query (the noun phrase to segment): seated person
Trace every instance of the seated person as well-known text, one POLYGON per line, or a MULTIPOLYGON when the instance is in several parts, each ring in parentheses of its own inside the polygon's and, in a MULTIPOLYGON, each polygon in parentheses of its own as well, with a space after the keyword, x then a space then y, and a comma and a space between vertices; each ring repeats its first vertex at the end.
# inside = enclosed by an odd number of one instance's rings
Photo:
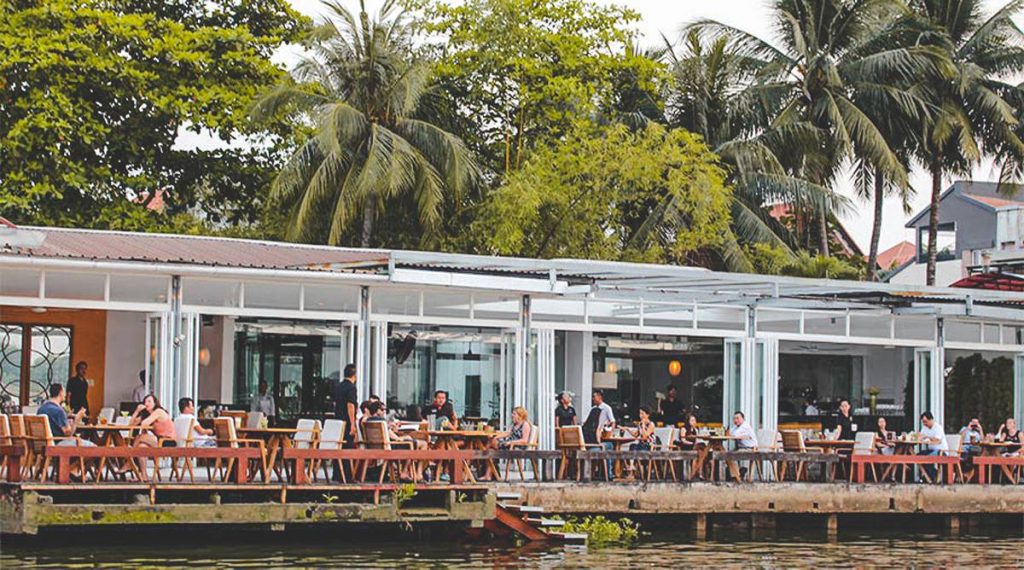
POLYGON ((895 444, 895 433, 887 430, 887 422, 885 417, 878 417, 877 422, 877 428, 875 442, 876 451, 881 454, 886 455, 893 455, 895 444))
MULTIPOLYGON (((510 449, 516 446, 525 447, 529 445, 531 439, 533 427, 528 420, 528 413, 525 408, 518 406, 512 409, 512 424, 509 428, 508 435, 500 438, 494 438, 489 441, 488 448, 493 449, 510 449)), ((494 480, 498 474, 494 470, 492 461, 487 461, 487 470, 481 480, 494 480)))
POLYGON ((1018 430, 1015 418, 1008 418, 1000 427, 996 435, 996 441, 1013 444, 1005 448, 1004 456, 1018 456, 1024 446, 1024 431, 1018 430))
MULTIPOLYGON (((437 390, 434 395, 434 399, 431 404, 426 407, 425 415, 430 416, 432 415, 439 419, 442 418, 447 418, 450 424, 450 429, 458 429, 458 419, 451 402, 449 401, 447 392, 441 390, 437 390)), ((430 426, 432 430, 435 426, 430 426)))
POLYGON ((733 425, 730 429, 730 435, 736 439, 736 450, 751 450, 757 448, 757 441, 756 434, 749 424, 745 420, 745 415, 739 411, 735 411, 733 418, 733 425))
POLYGON ((192 398, 184 397, 178 401, 179 413, 179 417, 185 417, 193 420, 193 424, 192 443, 194 447, 217 447, 216 439, 214 436, 214 431, 203 427, 195 416, 194 402, 192 398))
MULTIPOLYGON (((948 450, 948 444, 946 440, 943 426, 935 420, 933 415, 929 411, 925 411, 920 416, 922 427, 919 432, 925 443, 922 450, 918 452, 918 455, 928 456, 941 455, 948 450)), ((937 467, 934 465, 924 465, 923 469, 929 480, 934 481, 937 473, 937 467)))
POLYGON ((628 429, 638 440, 630 444, 630 450, 636 450, 649 451, 655 443, 655 426, 650 417, 650 410, 645 406, 639 407, 639 420, 636 427, 628 429))
MULTIPOLYGON (((134 437, 133 447, 156 447, 159 443, 160 447, 175 447, 176 445, 173 421, 167 411, 163 409, 155 395, 149 394, 144 397, 142 404, 138 405, 130 420, 128 425, 136 425, 152 430, 139 433, 134 437)), ((139 458, 139 475, 142 480, 147 480, 146 467, 146 458, 139 458)), ((127 469, 121 469, 119 473, 125 473, 127 469)))
POLYGON ((981 451, 980 442, 984 440, 985 434, 978 418, 974 416, 965 427, 960 430, 961 440, 961 446, 964 458, 975 455, 979 455, 981 451))
POLYGON ((698 432, 697 417, 691 413, 686 416, 683 427, 679 430, 679 437, 678 448, 686 450, 691 450, 696 448, 698 444, 697 436, 698 432))
POLYGON ((60 440, 56 445, 65 446, 93 446, 92 442, 85 440, 77 440, 72 437, 86 412, 84 407, 80 408, 70 420, 63 406, 66 395, 64 386, 58 383, 50 384, 48 389, 49 399, 38 408, 37 414, 47 416, 52 436, 56 438, 70 438, 60 440))

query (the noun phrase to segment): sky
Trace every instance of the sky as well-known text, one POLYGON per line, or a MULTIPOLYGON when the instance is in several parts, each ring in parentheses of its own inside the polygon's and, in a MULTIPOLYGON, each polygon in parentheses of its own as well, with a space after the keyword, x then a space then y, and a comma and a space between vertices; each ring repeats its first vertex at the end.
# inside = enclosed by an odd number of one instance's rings
MULTIPOLYGON (((638 12, 642 17, 639 27, 645 45, 661 45, 661 35, 675 40, 682 25, 701 19, 714 19, 769 39, 772 34, 769 21, 769 0, 594 0, 599 3, 624 5, 638 12)), ((916 194, 911 203, 912 213, 906 215, 897 200, 887 200, 884 211, 880 247, 881 251, 904 240, 913 241, 913 232, 903 227, 905 222, 915 213, 927 206, 930 192, 930 176, 917 167, 911 176, 910 183, 916 194)), ((872 204, 857 199, 847 176, 837 184, 836 190, 853 199, 853 208, 839 217, 866 254, 872 227, 872 204)), ((323 12, 320 0, 289 0, 296 9, 312 17, 317 17, 323 12)), ((972 177, 979 180, 998 180, 998 169, 989 162, 978 166, 972 177)), ((988 0, 988 9, 993 11, 1004 4, 1004 0, 988 0)), ((381 4, 380 0, 367 0, 367 7, 372 11, 381 4)), ((354 8, 357 4, 355 0, 341 1, 354 8)), ((944 180, 945 187, 953 180, 944 180)))

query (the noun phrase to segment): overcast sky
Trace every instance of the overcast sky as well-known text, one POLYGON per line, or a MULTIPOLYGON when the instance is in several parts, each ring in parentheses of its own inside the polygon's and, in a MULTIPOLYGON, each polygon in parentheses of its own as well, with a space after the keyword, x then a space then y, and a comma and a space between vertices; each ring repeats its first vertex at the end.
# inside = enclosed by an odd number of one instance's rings
MULTIPOLYGON (((771 31, 768 16, 769 0, 595 0, 601 3, 626 5, 640 13, 643 19, 640 26, 646 44, 660 43, 660 33, 673 39, 682 25, 698 19, 712 18, 764 37, 770 37, 771 31)), ((909 216, 905 215, 897 201, 889 200, 884 213, 881 249, 894 245, 904 239, 913 241, 913 233, 903 227, 909 216)), ((871 204, 857 201, 853 210, 841 218, 858 243, 866 253, 871 231, 871 204)), ((917 168, 910 179, 917 194, 913 201, 914 213, 927 205, 930 182, 928 174, 917 168)), ((316 17, 322 12, 319 0, 290 0, 295 8, 308 15, 316 17)), ((975 169, 974 178, 981 180, 997 180, 998 172, 989 162, 975 169)), ((850 184, 844 181, 837 190, 852 197, 850 184)), ((990 10, 1006 4, 1004 0, 988 0, 990 10)), ((380 0, 367 0, 367 7, 373 9, 380 4, 380 0)), ((350 0, 349 5, 358 7, 356 0, 350 0)))

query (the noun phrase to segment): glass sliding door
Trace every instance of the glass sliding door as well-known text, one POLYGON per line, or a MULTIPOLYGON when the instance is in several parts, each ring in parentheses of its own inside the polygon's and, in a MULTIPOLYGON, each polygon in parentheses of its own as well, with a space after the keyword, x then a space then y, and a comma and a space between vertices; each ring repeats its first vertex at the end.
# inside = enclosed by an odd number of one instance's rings
MULTIPOLYGON (((722 421, 724 426, 729 427, 734 412, 742 408, 742 379, 743 349, 744 341, 728 339, 724 341, 723 385, 724 401, 722 412, 722 421)), ((749 416, 749 411, 743 412, 749 416)))

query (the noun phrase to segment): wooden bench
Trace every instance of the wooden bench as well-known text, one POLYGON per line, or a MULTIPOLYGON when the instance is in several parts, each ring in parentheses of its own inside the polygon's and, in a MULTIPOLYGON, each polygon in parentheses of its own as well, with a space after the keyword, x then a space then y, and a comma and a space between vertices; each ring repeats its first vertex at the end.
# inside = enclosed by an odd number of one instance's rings
POLYGON ((308 484, 306 461, 393 461, 446 462, 452 463, 451 476, 451 484, 460 485, 466 479, 466 467, 469 461, 486 457, 479 452, 464 450, 412 450, 394 449, 390 450, 380 449, 310 449, 286 448, 282 452, 284 461, 293 461, 295 465, 292 474, 293 482, 297 485, 308 484))
POLYGON ((101 458, 112 459, 128 459, 143 458, 155 460, 161 458, 218 459, 233 460, 233 481, 240 484, 250 482, 248 467, 249 460, 263 460, 258 448, 237 448, 219 447, 215 448, 199 447, 93 447, 71 446, 46 446, 46 456, 58 459, 58 471, 57 482, 65 484, 70 482, 70 459, 97 459, 101 458))
POLYGON ((583 481, 591 481, 592 465, 594 461, 692 461, 698 458, 700 454, 696 451, 672 450, 588 450, 575 451, 575 458, 584 461, 584 468, 581 475, 583 481))
POLYGON ((853 472, 853 481, 859 483, 865 482, 865 465, 870 464, 907 465, 924 465, 947 466, 947 484, 954 484, 956 468, 959 464, 960 458, 956 456, 936 455, 893 455, 871 454, 869 455, 850 455, 851 465, 853 472))
MULTIPOLYGON (((827 453, 811 451, 799 452, 795 451, 789 452, 783 451, 751 450, 749 451, 719 451, 713 452, 713 459, 720 462, 724 461, 728 464, 742 461, 798 464, 802 462, 819 464, 836 465, 845 458, 837 453, 827 453)), ((834 469, 825 469, 825 479, 830 483, 833 479, 834 469)), ((733 478, 740 483, 739 472, 732 472, 733 478)), ((730 470, 734 469, 731 464, 730 470)))
POLYGON ((989 478, 988 475, 991 466, 997 466, 1001 467, 1004 473, 1013 484, 1017 484, 1017 480, 1013 475, 1011 468, 1016 467, 1024 469, 1024 455, 1012 457, 996 456, 976 456, 972 458, 972 462, 977 468, 979 484, 986 484, 989 478))
POLYGON ((0 445, 0 459, 5 460, 6 470, 6 480, 11 483, 16 483, 21 481, 21 474, 22 470, 21 459, 25 453, 24 445, 17 445, 0 445))

